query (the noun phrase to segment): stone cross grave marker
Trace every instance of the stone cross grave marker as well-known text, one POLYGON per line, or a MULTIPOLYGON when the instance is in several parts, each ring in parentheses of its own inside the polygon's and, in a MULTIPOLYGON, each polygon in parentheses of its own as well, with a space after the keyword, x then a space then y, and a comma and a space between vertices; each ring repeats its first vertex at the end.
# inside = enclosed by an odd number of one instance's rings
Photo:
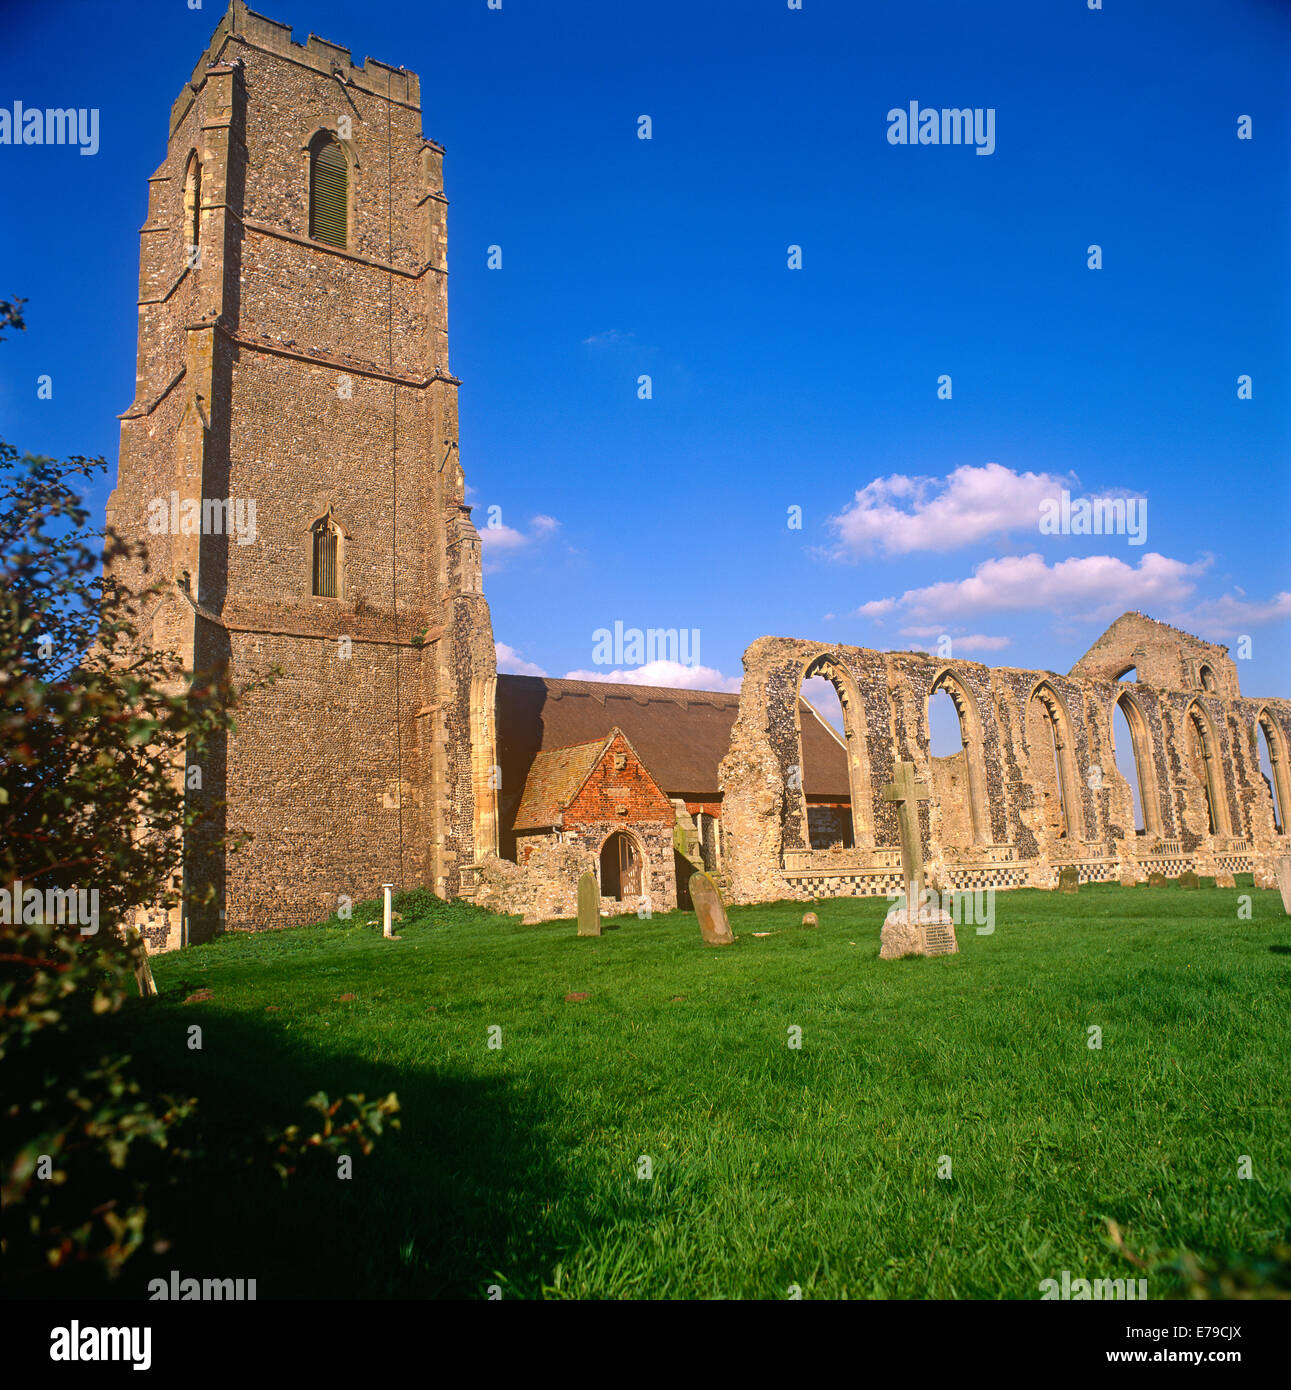
POLYGON ((598 885, 594 874, 589 870, 583 872, 578 881, 577 900, 577 935, 582 936, 601 936, 601 919, 600 915, 601 899, 598 885))
POLYGON ((1285 912, 1291 915, 1291 857, 1283 857, 1277 858, 1275 866, 1277 881, 1285 912))
POLYGON ((893 781, 881 790, 882 799, 896 803, 901 844, 903 873, 907 906, 914 904, 916 908, 921 900, 924 886, 922 852, 916 803, 930 799, 930 793, 926 785, 917 781, 915 765, 909 762, 897 762, 893 781))
POLYGON ((707 873, 696 872, 689 878, 689 889, 693 906, 700 925, 703 940, 706 945, 716 946, 732 944, 734 939, 717 886, 707 873))
POLYGON ((881 933, 880 959, 898 959, 907 955, 938 955, 958 952, 952 917, 939 907, 924 904, 924 874, 917 808, 918 802, 931 799, 926 785, 918 781, 913 762, 897 762, 893 782, 882 788, 882 798, 896 803, 901 843, 905 901, 903 905, 894 905, 885 918, 881 933))

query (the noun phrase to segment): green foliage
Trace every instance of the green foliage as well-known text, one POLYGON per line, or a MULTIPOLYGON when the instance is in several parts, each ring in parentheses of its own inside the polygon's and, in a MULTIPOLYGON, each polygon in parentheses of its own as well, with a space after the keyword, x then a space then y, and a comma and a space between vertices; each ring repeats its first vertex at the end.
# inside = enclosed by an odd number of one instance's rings
MULTIPOLYGON (((0 886, 8 906, 0 927, 0 1057, 7 1067, 3 1106, 0 1244, 5 1279, 16 1284, 77 1267, 115 1277, 147 1239, 154 1196, 207 1160, 193 1100, 142 1084, 123 1036, 105 1027, 128 1007, 145 951, 131 924, 136 911, 179 905, 185 858, 189 872, 185 908, 197 912, 213 900, 202 879, 200 849, 236 848, 236 840, 201 834, 219 805, 199 805, 185 794, 183 769, 231 726, 236 694, 219 673, 195 679, 173 656, 150 648, 139 635, 171 587, 161 581, 136 594, 103 570, 104 560, 146 563, 144 548, 85 531, 88 514, 76 486, 107 467, 102 460, 25 457, 0 440, 0 886), (71 920, 47 906, 46 892, 94 894, 94 918, 71 920), (18 882, 42 900, 14 905, 18 882)), ((306 1138, 279 1136, 268 1156, 290 1168, 295 1144, 335 1153, 352 1145, 367 1153, 395 1099, 366 1103, 359 1096, 354 1117, 342 1122, 324 1100, 324 1126, 306 1138)), ((220 1158, 265 1165, 266 1149, 244 1141, 224 1145, 220 1158)), ((17 306, 0 303, 0 322, 23 327, 17 306)))
MULTIPOLYGON (((393 1092, 378 1101, 367 1102, 363 1094, 352 1094, 345 1098, 355 1112, 350 1119, 338 1123, 337 1116, 343 1105, 342 1100, 330 1101, 325 1092, 319 1092, 307 1102, 308 1107, 318 1112, 322 1119, 322 1126, 307 1135, 300 1125, 290 1125, 280 1132, 267 1136, 273 1150, 273 1166, 285 1183, 307 1158, 321 1154, 335 1158, 355 1146, 365 1156, 371 1153, 376 1138, 380 1136, 387 1118, 399 1110, 398 1098, 393 1092)), ((389 1119, 390 1128, 399 1129, 398 1119, 389 1119)))

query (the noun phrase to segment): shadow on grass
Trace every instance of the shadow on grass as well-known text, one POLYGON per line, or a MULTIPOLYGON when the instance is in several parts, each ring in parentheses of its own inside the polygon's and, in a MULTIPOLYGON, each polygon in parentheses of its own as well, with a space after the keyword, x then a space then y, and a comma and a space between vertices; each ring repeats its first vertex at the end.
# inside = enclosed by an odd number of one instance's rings
MULTIPOLYGON (((199 1099, 197 1126, 186 1126, 180 1142, 198 1151, 176 1184, 149 1182, 149 1238, 113 1283, 69 1273, 8 1290, 11 1296, 147 1298, 149 1280, 158 1277, 256 1279, 256 1298, 486 1298, 489 1284, 500 1284, 505 1298, 540 1296, 548 1272, 599 1224, 562 1188, 563 1176, 544 1137, 543 1117, 553 1103, 539 1084, 375 1063, 366 1057, 309 1049, 272 1023, 246 1015, 161 1007, 137 1008, 112 1022, 135 1060, 131 1069, 146 1089, 199 1099), (284 1185, 272 1168, 264 1134, 294 1123, 313 1134, 322 1118, 304 1102, 321 1089, 332 1099, 359 1092, 371 1101, 394 1090, 400 1101, 399 1130, 385 1130, 368 1157, 353 1149, 352 1178, 340 1180, 335 1159, 319 1152, 284 1185), (203 1050, 187 1050, 187 1027, 202 1022, 203 1050)), ((101 1031, 92 1045, 107 1050, 101 1031)))

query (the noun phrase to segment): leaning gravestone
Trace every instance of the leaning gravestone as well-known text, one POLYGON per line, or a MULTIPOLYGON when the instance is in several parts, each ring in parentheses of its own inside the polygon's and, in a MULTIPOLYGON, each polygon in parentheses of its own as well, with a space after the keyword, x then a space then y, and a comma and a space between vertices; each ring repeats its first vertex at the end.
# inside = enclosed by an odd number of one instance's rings
POLYGON ((917 802, 931 798, 926 785, 917 781, 913 762, 897 762, 893 782, 882 789, 882 798, 896 803, 900 835, 905 893, 903 902, 892 906, 885 919, 880 936, 880 959, 897 959, 909 955, 937 955, 959 952, 952 918, 934 902, 925 904, 922 850, 917 817, 917 802))
POLYGON ((1285 912, 1291 915, 1291 857, 1279 857, 1275 862, 1276 877, 1285 912))
POLYGON ((1149 873, 1147 882, 1149 887, 1158 888, 1164 888, 1166 885, 1166 879, 1164 873, 1157 871, 1153 871, 1149 873))
POLYGON ((1074 866, 1065 866, 1060 869, 1058 891, 1065 893, 1077 893, 1079 889, 1079 870, 1074 866))
POLYGON ((734 939, 720 895, 716 885, 707 873, 696 872, 689 878, 689 890, 693 906, 700 925, 703 940, 706 945, 718 946, 733 943, 734 939))
POLYGON ((1200 889, 1200 881, 1198 875, 1193 871, 1189 870, 1181 873, 1179 877, 1179 887, 1186 889, 1200 889))
POLYGON ((600 911, 601 901, 599 889, 593 872, 585 871, 580 877, 578 884, 577 935, 582 936, 601 936, 601 922, 600 911))

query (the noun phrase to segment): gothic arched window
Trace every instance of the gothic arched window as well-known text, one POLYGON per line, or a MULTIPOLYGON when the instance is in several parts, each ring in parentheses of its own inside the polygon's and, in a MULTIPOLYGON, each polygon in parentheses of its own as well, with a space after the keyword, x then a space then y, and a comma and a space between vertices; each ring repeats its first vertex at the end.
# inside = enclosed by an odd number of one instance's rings
POLYGON ((184 257, 189 269, 198 269, 200 264, 201 166, 195 151, 190 157, 186 170, 183 190, 184 208, 184 257))
POLYGON ((328 132, 321 132, 310 146, 310 237, 340 249, 346 249, 348 242, 348 163, 340 142, 328 132))
POLYGON ((329 509, 326 514, 313 523, 311 528, 313 544, 313 577, 312 592, 315 597, 342 598, 343 587, 344 532, 329 509))

